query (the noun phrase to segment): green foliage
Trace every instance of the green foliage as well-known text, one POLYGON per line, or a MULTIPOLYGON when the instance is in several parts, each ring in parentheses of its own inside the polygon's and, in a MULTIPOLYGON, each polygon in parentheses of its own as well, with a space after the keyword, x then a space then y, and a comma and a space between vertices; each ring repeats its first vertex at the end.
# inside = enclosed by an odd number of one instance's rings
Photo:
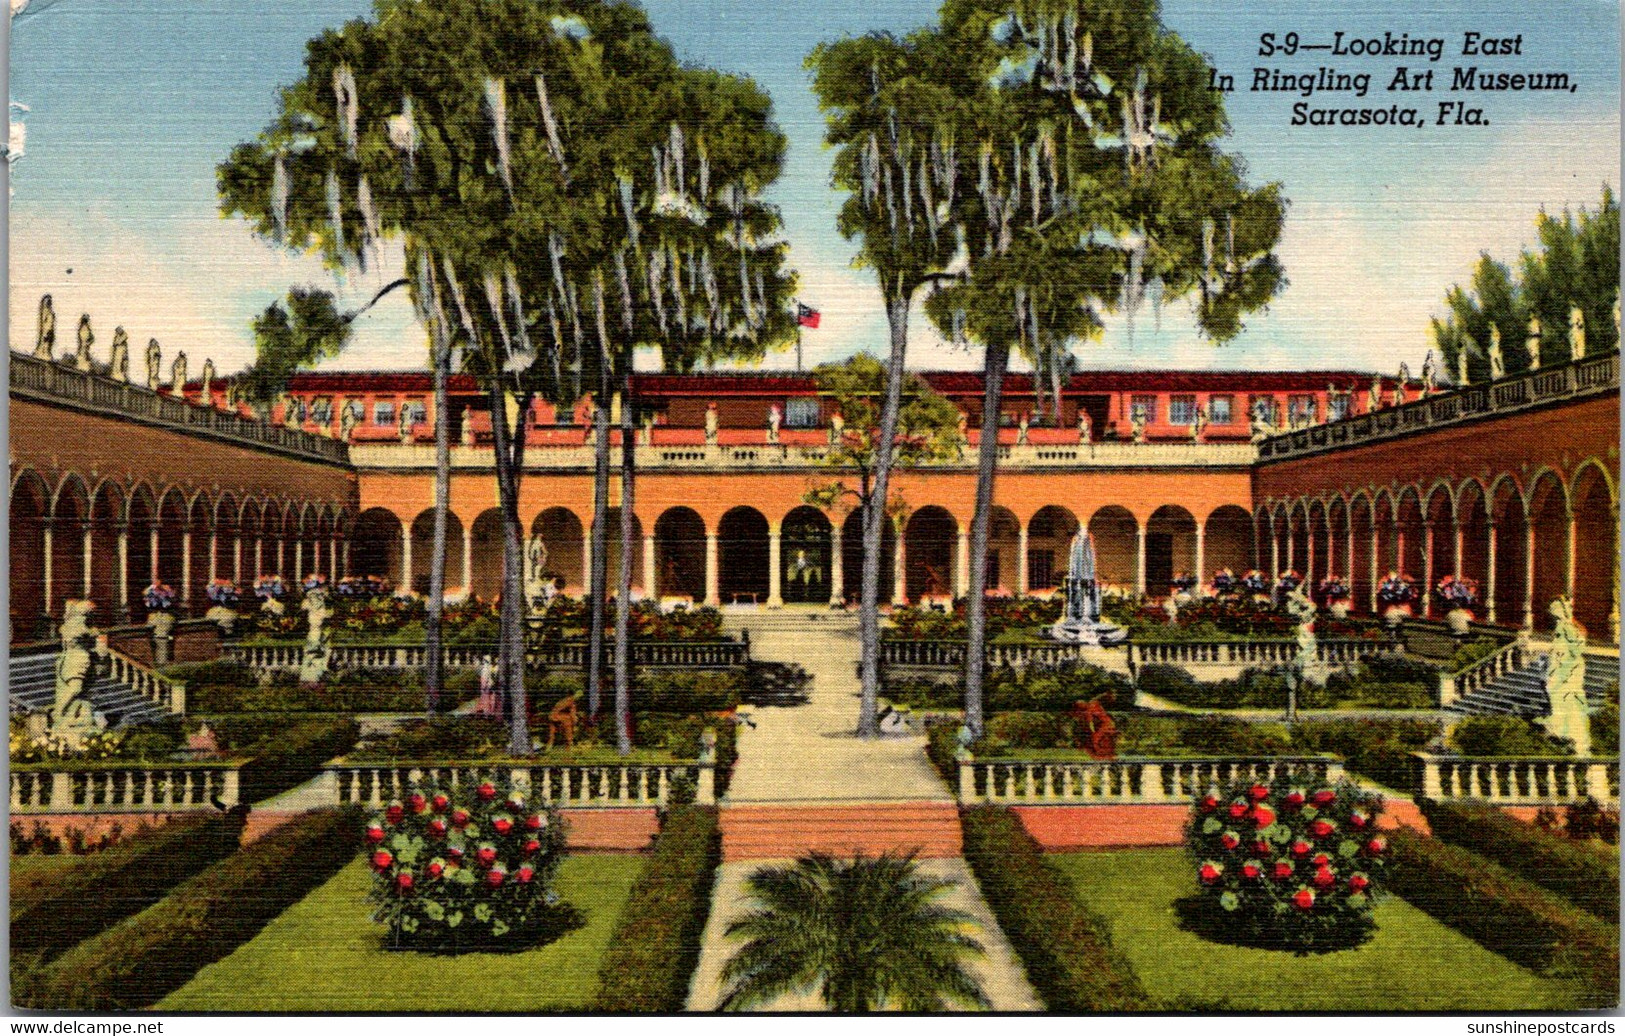
POLYGON ((1620 714, 1618 703, 1611 702, 1598 707, 1589 717, 1589 723, 1593 755, 1605 757, 1618 757, 1619 751, 1620 714))
POLYGON ((1345 780, 1333 785, 1290 779, 1272 784, 1243 780, 1203 796, 1194 805, 1184 834, 1201 893, 1200 924, 1222 940, 1244 945, 1306 953, 1346 949, 1364 942, 1373 932, 1372 904, 1380 892, 1387 865, 1387 839, 1376 831, 1383 800, 1345 780))
POLYGON ((283 394, 295 372, 313 367, 321 360, 339 355, 350 339, 351 323, 339 313, 330 292, 306 285, 289 288, 285 309, 281 301, 273 302, 250 322, 256 349, 255 361, 234 379, 243 398, 267 406, 283 394))
MULTIPOLYGON (((79 944, 31 978, 26 991, 13 991, 18 1003, 31 1008, 64 1011, 120 1011, 149 1007, 190 980, 199 970, 224 957, 257 934, 271 920, 332 877, 354 855, 358 817, 354 812, 329 809, 300 815, 178 885, 166 898, 79 944)), ((105 890, 88 894, 117 903, 105 890)))
MULTIPOLYGON (((262 681, 251 668, 232 662, 201 662, 168 666, 164 672, 186 682, 189 709, 193 714, 311 712, 421 712, 425 705, 424 677, 420 670, 370 668, 331 670, 318 685, 303 685, 294 674, 280 673, 262 681)), ((477 695, 477 673, 470 671, 447 672, 442 693, 442 707, 452 709, 477 695)))
MULTIPOLYGON (((359 725, 349 717, 326 716, 276 724, 274 732, 258 739, 253 748, 254 757, 239 769, 239 792, 242 802, 256 803, 299 785, 320 773, 325 763, 349 750, 359 738, 359 725)), ((245 739, 237 720, 220 723, 220 733, 227 743, 242 744, 245 739)))
POLYGON ((1518 821, 1497 808, 1477 803, 1418 800, 1433 835, 1482 855, 1534 884, 1539 885, 1606 921, 1616 922, 1620 911, 1619 862, 1617 856, 1599 854, 1567 838, 1518 821))
POLYGON ((389 943, 395 947, 438 953, 522 950, 574 926, 573 912, 552 893, 553 878, 566 851, 564 826, 556 809, 530 805, 522 792, 504 777, 446 787, 430 781, 413 785, 407 794, 372 817, 366 827, 364 856, 375 873, 370 900, 375 904, 373 919, 386 925, 389 943))
MULTIPOLYGON (((1135 690, 1125 677, 1082 662, 1067 662, 1054 667, 1034 666, 1021 671, 1005 668, 989 671, 986 685, 986 697, 991 711, 1023 711, 1028 710, 1065 712, 1081 701, 1085 702, 1110 694, 1116 708, 1133 704, 1135 690)), ((886 696, 895 703, 917 709, 957 709, 963 705, 963 677, 935 681, 914 679, 886 683, 886 696)))
POLYGON ((1432 916, 1506 958, 1542 974, 1572 981, 1581 1006, 1610 1007, 1617 1003, 1619 983, 1619 926, 1608 924, 1468 849, 1402 829, 1390 833, 1390 889, 1432 916))
POLYGON ((49 883, 13 889, 11 908, 11 946, 14 957, 32 955, 38 960, 49 960, 122 919, 140 911, 163 898, 173 887, 236 851, 247 810, 242 808, 225 813, 187 816, 147 830, 94 855, 76 859, 73 865, 53 875, 49 883))
POLYGON ((923 875, 911 856, 856 857, 846 861, 815 852, 788 866, 769 866, 756 870, 746 879, 746 890, 757 906, 728 925, 727 936, 745 938, 722 968, 722 1010, 747 1010, 767 1005, 780 995, 817 989, 830 1010, 848 1013, 893 1008, 914 1012, 988 1006, 988 1000, 965 963, 983 953, 982 945, 966 933, 974 921, 969 914, 938 902, 955 882, 923 875))
POLYGON ((720 861, 720 836, 714 807, 683 806, 668 810, 650 855, 625 906, 599 970, 601 990, 593 1010, 614 1013, 675 1013, 684 1009, 711 902, 713 874, 720 861))
POLYGON ((1072 881, 1047 858, 1011 810, 983 805, 963 813, 964 853, 999 924, 1022 961, 1028 976, 1049 1011, 1072 1013, 1152 1010, 1158 1006, 1146 993, 1125 958, 1112 944, 1106 922, 1088 908, 1072 881))
POLYGON ((1473 757, 1571 755, 1572 750, 1547 736, 1537 724, 1526 718, 1501 715, 1465 717, 1456 723, 1450 735, 1451 745, 1464 756, 1473 757))
POLYGON ((1306 753, 1328 753, 1343 757, 1348 770, 1400 791, 1413 790, 1417 785, 1417 761, 1414 756, 1439 736, 1443 727, 1438 721, 1401 719, 1362 719, 1358 720, 1323 720, 1300 722, 1293 727, 1294 749, 1306 753))
POLYGON ((715 671, 664 670, 643 670, 637 677, 634 699, 641 708, 650 712, 680 714, 727 711, 739 705, 742 676, 736 672, 715 671))
MULTIPOLYGON (((1436 708, 1435 678, 1431 666, 1400 657, 1376 655, 1349 669, 1333 671, 1322 686, 1308 685, 1300 686, 1296 701, 1299 709, 1356 708, 1436 708)), ((1155 665, 1142 667, 1135 680, 1139 691, 1193 708, 1284 709, 1289 697, 1285 674, 1272 670, 1247 669, 1236 679, 1201 682, 1179 666, 1155 665)))
POLYGON ((1468 287, 1454 285, 1445 296, 1449 314, 1432 322, 1433 335, 1452 380, 1456 375, 1458 353, 1467 350, 1470 378, 1475 383, 1490 380, 1489 352, 1492 326, 1500 331, 1506 374, 1518 374, 1531 366, 1525 345, 1531 313, 1541 321, 1541 363, 1545 366, 1566 362, 1572 357, 1569 341, 1570 307, 1578 305, 1584 314, 1588 354, 1596 355, 1618 348, 1613 311, 1620 281, 1619 258, 1620 236, 1619 207, 1611 187, 1604 185, 1596 210, 1564 211, 1560 218, 1541 212, 1535 220, 1540 245, 1520 253, 1517 272, 1483 252, 1468 287))
MULTIPOLYGON (((985 606, 985 620, 989 637, 994 638, 1011 631, 1037 631, 1060 620, 1064 602, 1060 597, 1041 598, 1028 596, 988 597, 985 606)), ((918 606, 894 610, 891 615, 891 624, 886 633, 888 639, 909 640, 962 640, 966 634, 966 599, 960 598, 954 602, 952 610, 947 612, 932 607, 918 606)))
POLYGON ((1470 641, 1462 644, 1442 666, 1445 672, 1459 673, 1480 660, 1494 654, 1505 646, 1504 641, 1491 637, 1477 637, 1470 641))

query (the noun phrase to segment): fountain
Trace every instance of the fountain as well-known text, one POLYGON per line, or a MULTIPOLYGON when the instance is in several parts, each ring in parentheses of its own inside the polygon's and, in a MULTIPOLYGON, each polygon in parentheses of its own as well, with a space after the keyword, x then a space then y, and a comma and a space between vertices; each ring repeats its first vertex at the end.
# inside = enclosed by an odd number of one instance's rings
POLYGON ((1047 631, 1053 639, 1091 645, 1110 645, 1119 643, 1126 639, 1127 631, 1101 620, 1101 593, 1096 579, 1092 537, 1081 527, 1072 539, 1068 571, 1063 583, 1066 599, 1063 617, 1047 631))

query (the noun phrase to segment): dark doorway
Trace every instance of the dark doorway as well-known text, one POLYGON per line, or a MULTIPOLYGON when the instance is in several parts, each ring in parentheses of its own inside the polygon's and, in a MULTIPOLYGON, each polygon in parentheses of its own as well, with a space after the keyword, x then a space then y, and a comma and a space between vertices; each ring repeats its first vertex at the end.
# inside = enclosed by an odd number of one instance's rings
POLYGON ((1174 538, 1171 533, 1148 533, 1146 541, 1146 579, 1145 584, 1148 594, 1154 590, 1159 594, 1166 593, 1166 589, 1171 584, 1173 573, 1173 552, 1174 538))

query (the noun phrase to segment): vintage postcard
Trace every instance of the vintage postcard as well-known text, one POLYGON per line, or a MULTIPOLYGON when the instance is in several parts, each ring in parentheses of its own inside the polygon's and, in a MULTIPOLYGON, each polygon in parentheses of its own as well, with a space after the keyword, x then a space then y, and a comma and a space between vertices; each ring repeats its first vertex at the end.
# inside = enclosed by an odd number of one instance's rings
POLYGON ((11 0, 9 193, 10 1002, 13 1012, 71 1015, 855 1012, 1492 1014, 1614 1011, 1619 1001, 1620 8, 1608 0, 1515 4, 1460 0, 836 0, 772 6, 738 0, 11 0))

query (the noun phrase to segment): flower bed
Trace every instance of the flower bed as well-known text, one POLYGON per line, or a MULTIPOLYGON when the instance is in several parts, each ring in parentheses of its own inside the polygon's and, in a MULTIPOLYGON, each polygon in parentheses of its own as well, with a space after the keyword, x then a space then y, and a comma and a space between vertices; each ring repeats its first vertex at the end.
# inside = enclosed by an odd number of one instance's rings
MULTIPOLYGON (((1300 709, 1357 708, 1400 709, 1429 709, 1437 707, 1436 670, 1431 665, 1401 656, 1373 656, 1347 670, 1334 670, 1323 685, 1304 684, 1298 688, 1296 702, 1300 709)), ((1152 665, 1143 667, 1137 675, 1137 689, 1156 697, 1194 708, 1284 709, 1288 699, 1288 684, 1284 673, 1250 668, 1233 680, 1202 682, 1177 666, 1152 665)))
MULTIPOLYGON (((369 712, 420 713, 427 707, 422 673, 414 670, 390 669, 330 670, 318 685, 302 685, 296 672, 286 671, 262 674, 242 664, 220 661, 173 665, 163 669, 164 674, 186 682, 189 711, 194 715, 258 712, 369 712)), ((473 671, 447 671, 444 676, 441 705, 448 712, 477 695, 478 674, 473 671)))
MULTIPOLYGON (((984 605, 987 640, 992 641, 1007 633, 1022 632, 1035 636, 1061 619, 1065 600, 1059 595, 1048 597, 1023 596, 989 597, 984 605)), ((890 624, 881 633, 887 639, 912 640, 939 639, 963 641, 967 636, 966 601, 960 598, 947 612, 925 607, 898 608, 892 611, 890 624)))
MULTIPOLYGON (((989 712, 1022 710, 1067 711, 1078 701, 1088 701, 1105 694, 1111 694, 1119 707, 1133 704, 1134 690, 1127 678, 1079 661, 1054 667, 1030 667, 1019 672, 1003 667, 988 671, 984 686, 984 704, 989 712)), ((886 681, 884 695, 894 703, 916 709, 960 709, 963 705, 963 678, 957 678, 937 681, 915 679, 886 681)))

